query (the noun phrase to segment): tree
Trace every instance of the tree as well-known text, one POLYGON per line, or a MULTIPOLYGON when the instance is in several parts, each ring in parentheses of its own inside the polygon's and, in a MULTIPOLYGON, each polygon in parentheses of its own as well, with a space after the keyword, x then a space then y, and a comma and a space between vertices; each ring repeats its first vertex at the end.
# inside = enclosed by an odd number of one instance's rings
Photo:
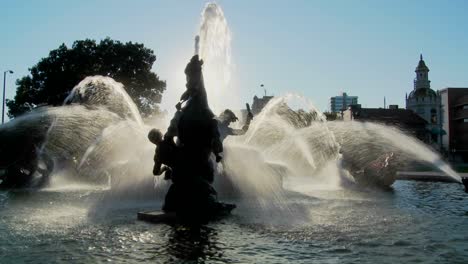
POLYGON ((88 39, 75 41, 70 49, 64 43, 57 49, 51 51, 48 57, 42 59, 30 69, 30 75, 22 77, 16 81, 17 89, 16 94, 13 100, 6 100, 9 111, 8 116, 14 117, 26 112, 39 105, 61 105, 71 89, 87 76, 96 75, 108 76, 123 84, 127 92, 136 104, 143 116, 148 116, 159 110, 158 105, 161 100, 162 94, 166 87, 166 82, 161 80, 151 69, 156 57, 151 49, 146 48, 143 44, 129 42, 125 43, 107 38, 97 44, 95 40, 88 39))
POLYGON ((325 116, 327 121, 333 121, 339 119, 338 114, 334 112, 323 112, 323 113, 325 116))

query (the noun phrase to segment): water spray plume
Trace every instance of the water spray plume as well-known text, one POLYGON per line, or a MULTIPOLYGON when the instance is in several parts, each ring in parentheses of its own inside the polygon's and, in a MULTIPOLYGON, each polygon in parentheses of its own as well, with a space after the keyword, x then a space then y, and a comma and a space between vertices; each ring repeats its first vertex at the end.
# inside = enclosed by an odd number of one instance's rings
POLYGON ((194 55, 199 55, 199 47, 200 37, 197 35, 195 38, 195 50, 194 55))
POLYGON ((235 90, 231 85, 232 62, 231 59, 231 32, 223 11, 220 6, 215 3, 207 3, 202 13, 199 31, 195 40, 196 52, 204 62, 204 80, 211 108, 215 113, 219 113, 226 108, 230 108, 237 109, 241 105, 235 90))

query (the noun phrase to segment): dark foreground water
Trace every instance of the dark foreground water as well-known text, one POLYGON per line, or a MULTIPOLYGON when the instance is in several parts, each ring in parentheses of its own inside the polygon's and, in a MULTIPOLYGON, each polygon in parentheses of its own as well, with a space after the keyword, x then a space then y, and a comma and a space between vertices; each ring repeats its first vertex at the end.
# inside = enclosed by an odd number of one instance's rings
POLYGON ((372 192, 344 190, 317 190, 308 192, 310 197, 292 194, 280 205, 269 206, 264 200, 263 206, 245 201, 237 201, 239 207, 231 217, 195 230, 175 226, 147 224, 136 220, 136 212, 142 208, 158 207, 158 202, 130 202, 124 197, 105 198, 109 190, 52 190, 36 192, 0 192, 0 263, 198 263, 415 263, 468 263, 468 194, 464 193, 460 185, 453 184, 400 182, 394 185, 394 192, 372 192))

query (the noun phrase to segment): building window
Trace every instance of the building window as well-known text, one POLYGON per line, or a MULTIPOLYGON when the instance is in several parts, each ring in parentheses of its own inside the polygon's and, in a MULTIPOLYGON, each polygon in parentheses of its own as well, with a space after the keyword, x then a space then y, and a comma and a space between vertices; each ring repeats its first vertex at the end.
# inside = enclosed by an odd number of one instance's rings
POLYGON ((468 123, 468 118, 466 118, 464 119, 463 120, 464 123, 468 123))
POLYGON ((436 110, 434 109, 432 109, 430 110, 431 114, 431 124, 437 124, 437 119, 436 110))
POLYGON ((466 110, 464 109, 468 109, 468 105, 463 105, 463 109, 466 110))

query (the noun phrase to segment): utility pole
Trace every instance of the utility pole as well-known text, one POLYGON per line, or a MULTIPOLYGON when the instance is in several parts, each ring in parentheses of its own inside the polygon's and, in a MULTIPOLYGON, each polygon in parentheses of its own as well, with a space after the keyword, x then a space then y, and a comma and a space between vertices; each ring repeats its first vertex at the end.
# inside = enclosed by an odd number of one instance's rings
POLYGON ((2 124, 4 124, 4 117, 5 105, 6 97, 5 99, 6 83, 6 77, 7 73, 13 74, 14 72, 11 70, 6 70, 8 71, 4 71, 4 78, 3 89, 3 93, 2 110, 2 124))
POLYGON ((442 95, 439 90, 437 93, 439 102, 439 116, 437 122, 438 120, 439 126, 439 152, 443 155, 442 150, 443 152, 443 121, 442 119, 443 115, 442 110, 443 112, 442 101, 442 95))

